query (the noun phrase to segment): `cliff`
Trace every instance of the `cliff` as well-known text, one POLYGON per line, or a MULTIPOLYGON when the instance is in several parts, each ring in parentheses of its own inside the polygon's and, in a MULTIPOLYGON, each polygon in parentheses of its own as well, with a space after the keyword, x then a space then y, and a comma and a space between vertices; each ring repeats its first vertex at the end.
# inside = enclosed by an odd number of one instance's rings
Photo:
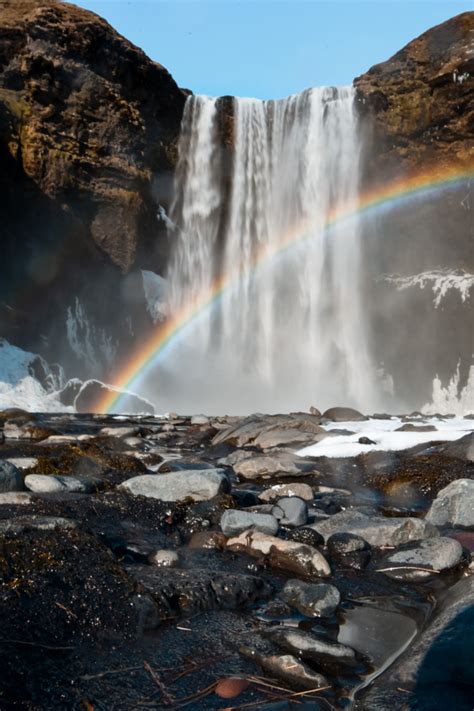
POLYGON ((89 330, 90 339, 108 323, 112 333, 103 336, 103 351, 115 334, 122 336, 130 294, 134 290, 122 276, 142 267, 158 270, 166 251, 166 239, 157 217, 158 205, 167 206, 176 152, 176 144, 186 95, 162 66, 153 62, 94 13, 54 0, 0 0, 0 216, 3 258, 0 267, 0 315, 3 335, 21 343, 27 333, 29 346, 45 351, 45 341, 58 341, 69 317, 74 329, 89 330), (95 323, 86 319, 94 306, 95 323))
POLYGON ((377 147, 374 154, 369 177, 381 172, 418 171, 422 166, 450 164, 465 166, 473 163, 474 137, 474 59, 472 51, 472 39, 474 31, 474 13, 465 12, 429 30, 411 42, 387 61, 374 66, 366 73, 354 80, 362 116, 371 122, 373 132, 372 139, 377 147))

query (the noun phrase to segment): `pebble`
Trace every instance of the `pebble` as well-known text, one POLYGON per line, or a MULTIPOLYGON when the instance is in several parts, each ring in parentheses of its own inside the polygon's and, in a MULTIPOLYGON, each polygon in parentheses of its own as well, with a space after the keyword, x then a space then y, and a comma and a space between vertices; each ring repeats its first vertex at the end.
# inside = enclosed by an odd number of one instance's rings
POLYGON ((264 502, 274 502, 283 497, 298 497, 306 501, 312 501, 314 496, 312 488, 308 484, 296 482, 298 483, 286 484, 278 484, 271 487, 258 494, 259 499, 264 502))
POLYGON ((330 566, 324 556, 316 549, 310 546, 292 541, 285 540, 259 532, 249 531, 241 533, 238 537, 230 538, 227 543, 227 548, 232 550, 243 551, 258 557, 262 554, 269 557, 270 565, 274 567, 279 568, 310 577, 328 577, 331 572, 330 566))
POLYGON ((17 467, 13 464, 5 460, 0 460, 0 493, 24 490, 23 476, 17 467))
POLYGON ((98 490, 102 486, 103 482, 99 479, 90 479, 71 476, 30 474, 25 477, 25 486, 31 491, 37 493, 55 493, 60 492, 83 493, 91 493, 98 490))
POLYGON ((439 535, 437 529, 429 522, 422 519, 410 517, 386 517, 374 515, 368 515, 353 509, 347 509, 329 517, 324 521, 311 524, 310 527, 318 531, 326 540, 335 533, 346 532, 358 534, 367 541, 370 545, 378 547, 389 546, 397 546, 415 540, 419 540, 439 535))
POLYGON ((314 662, 325 671, 335 673, 356 665, 357 661, 355 651, 350 647, 339 643, 321 639, 304 630, 281 627, 268 629, 265 636, 288 651, 300 657, 314 662))
POLYGON ((338 590, 334 585, 323 583, 317 584, 309 583, 299 580, 293 579, 287 581, 280 593, 280 597, 289 605, 308 617, 329 617, 333 615, 340 603, 340 594, 338 590))
POLYGON ((0 493, 0 505, 26 505, 30 504, 35 500, 31 493, 27 492, 6 492, 4 493, 0 493))
POLYGON ((179 557, 177 552, 173 550, 162 549, 157 551, 149 556, 149 562, 154 565, 160 567, 173 567, 177 565, 179 561, 179 557))
POLYGON ((278 522, 276 517, 272 515, 232 509, 228 509, 223 513, 220 523, 221 528, 224 534, 229 537, 237 535, 248 529, 256 530, 271 535, 275 535, 278 530, 278 522))
POLYGON ((292 655, 261 655, 254 651, 247 648, 241 648, 240 652, 246 657, 255 661, 266 671, 288 683, 293 687, 303 689, 316 689, 329 686, 327 679, 321 674, 313 670, 303 662, 292 655))
POLYGON ((281 525, 292 527, 304 526, 306 524, 308 517, 308 511, 306 502, 297 497, 285 497, 279 499, 276 506, 273 507, 272 513, 279 520, 281 525))
POLYGON ((466 479, 458 479, 451 483, 439 492, 426 515, 426 521, 437 526, 441 526, 450 525, 455 527, 457 526, 468 529, 474 529, 474 480, 466 479))
POLYGON ((229 483, 224 471, 220 469, 208 469, 206 470, 188 470, 178 471, 166 474, 150 474, 134 477, 120 484, 118 489, 132 494, 168 501, 178 501, 189 497, 197 501, 208 500, 221 493, 228 491, 229 483))
POLYGON ((293 541, 306 544, 313 547, 324 545, 324 538, 315 530, 307 526, 303 526, 292 530, 287 533, 286 538, 293 541))

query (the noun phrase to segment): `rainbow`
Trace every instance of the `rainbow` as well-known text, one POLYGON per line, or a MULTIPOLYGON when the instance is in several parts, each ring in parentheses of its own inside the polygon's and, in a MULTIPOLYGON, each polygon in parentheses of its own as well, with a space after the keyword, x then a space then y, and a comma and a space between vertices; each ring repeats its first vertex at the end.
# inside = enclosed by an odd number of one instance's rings
MULTIPOLYGON (((269 248, 257 252, 251 265, 244 269, 238 268, 217 278, 209 289, 187 304, 166 321, 155 329, 146 343, 139 348, 117 372, 112 379, 111 387, 115 389, 107 391, 96 404, 94 410, 98 413, 108 413, 118 410, 120 402, 158 363, 167 353, 180 337, 183 337, 199 316, 218 303, 225 291, 234 287, 242 278, 251 274, 274 258, 284 256, 286 252, 312 238, 311 224, 305 222, 297 225, 283 234, 277 242, 269 248)), ((444 190, 458 187, 464 182, 474 177, 474 166, 462 169, 443 166, 419 173, 408 178, 398 180, 367 192, 351 203, 340 206, 328 214, 323 230, 327 230, 357 215, 368 215, 380 210, 389 210, 399 206, 411 198, 434 195, 444 190)))

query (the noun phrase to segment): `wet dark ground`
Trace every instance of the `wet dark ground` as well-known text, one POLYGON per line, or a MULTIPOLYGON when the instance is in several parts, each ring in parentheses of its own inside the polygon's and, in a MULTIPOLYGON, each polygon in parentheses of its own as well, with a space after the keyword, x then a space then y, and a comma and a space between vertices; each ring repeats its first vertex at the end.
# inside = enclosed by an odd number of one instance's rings
POLYGON ((437 601, 465 573, 469 560, 468 552, 457 570, 416 583, 392 579, 377 570, 385 551, 374 549, 369 563, 360 569, 333 564, 329 582, 338 588, 343 602, 331 618, 306 619, 279 600, 277 594, 291 574, 272 568, 268 560, 226 550, 218 527, 224 509, 238 507, 238 490, 258 491, 279 482, 304 481, 312 486, 322 511, 332 515, 345 506, 343 493, 317 493, 320 485, 351 491, 351 506, 389 516, 422 516, 438 491, 455 478, 473 478, 473 463, 436 452, 426 455, 427 445, 400 453, 374 453, 347 460, 314 459, 303 477, 274 478, 264 481, 242 482, 227 468, 233 489, 208 502, 168 503, 115 491, 116 484, 161 465, 163 471, 198 463, 214 466, 217 460, 235 450, 234 444, 212 445, 213 426, 192 426, 187 418, 176 418, 171 431, 155 418, 130 418, 126 421, 88 416, 36 416, 31 426, 29 417, 12 413, 5 419, 34 430, 32 440, 6 440, 0 447, 0 458, 36 457, 37 463, 26 473, 71 474, 89 471, 99 475, 104 485, 93 494, 51 494, 38 496, 28 505, 0 504, 0 710, 83 709, 87 711, 184 708, 195 709, 286 708, 337 709, 352 708, 355 694, 363 710, 363 686, 369 684, 408 646, 430 618, 437 601), (326 674, 329 687, 309 693, 267 673, 242 650, 251 646, 260 654, 275 653, 275 648, 262 633, 282 623, 313 632, 323 639, 353 643, 358 655, 358 668, 326 674), (102 426, 139 426, 139 445, 98 434, 102 426), (161 548, 180 552, 180 568, 160 568, 150 564, 150 555, 161 548), (228 699, 215 694, 220 680, 234 676, 246 679, 247 687, 228 699), (92 440, 48 445, 44 434, 92 434, 92 440))

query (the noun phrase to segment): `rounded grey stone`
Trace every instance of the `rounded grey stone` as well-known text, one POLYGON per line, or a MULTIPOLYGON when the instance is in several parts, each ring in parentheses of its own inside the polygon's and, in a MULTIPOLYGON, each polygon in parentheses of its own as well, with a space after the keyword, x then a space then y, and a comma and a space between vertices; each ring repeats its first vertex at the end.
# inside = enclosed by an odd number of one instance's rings
POLYGON ((273 515, 233 509, 228 509, 222 515, 220 524, 223 532, 227 537, 237 535, 248 529, 257 530, 270 535, 275 535, 278 530, 278 521, 273 515))
POLYGON ((474 480, 466 479, 458 479, 451 483, 439 492, 426 516, 427 521, 437 526, 451 525, 470 529, 474 529, 474 480))
POLYGON ((298 497, 285 497, 279 499, 276 506, 274 508, 274 515, 281 520, 279 524, 292 527, 304 526, 306 524, 308 516, 307 503, 298 497))

